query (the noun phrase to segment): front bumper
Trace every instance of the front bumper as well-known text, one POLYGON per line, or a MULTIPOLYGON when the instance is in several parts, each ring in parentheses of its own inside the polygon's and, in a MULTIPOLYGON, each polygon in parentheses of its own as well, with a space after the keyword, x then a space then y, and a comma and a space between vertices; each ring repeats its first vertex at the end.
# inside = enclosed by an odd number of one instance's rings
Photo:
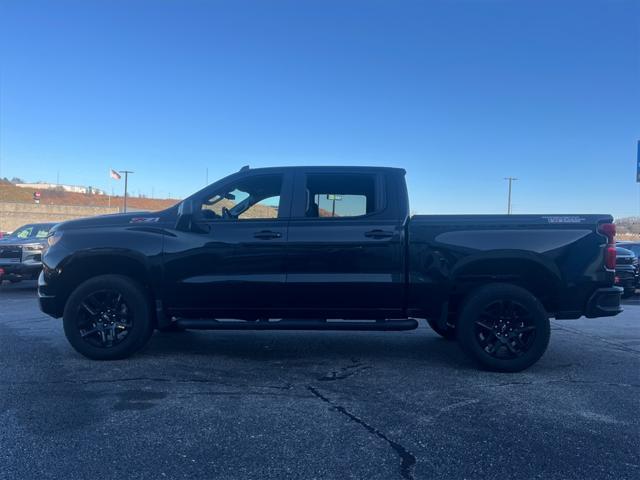
POLYGON ((601 288, 596 290, 589 299, 585 313, 586 318, 593 318, 611 316, 615 316, 623 311, 621 304, 621 296, 623 292, 623 288, 614 286, 614 287, 601 288))
POLYGON ((56 295, 51 293, 45 279, 44 272, 41 272, 38 278, 38 298, 41 311, 55 318, 58 318, 62 316, 64 309, 64 305, 56 295))
POLYGON ((639 281, 638 274, 635 270, 616 270, 616 280, 615 285, 622 287, 626 290, 633 289, 637 286, 639 281))
POLYGON ((42 264, 40 262, 24 263, 14 263, 0 262, 0 270, 5 273, 2 275, 10 276, 35 278, 39 271, 40 272, 42 268, 42 264))

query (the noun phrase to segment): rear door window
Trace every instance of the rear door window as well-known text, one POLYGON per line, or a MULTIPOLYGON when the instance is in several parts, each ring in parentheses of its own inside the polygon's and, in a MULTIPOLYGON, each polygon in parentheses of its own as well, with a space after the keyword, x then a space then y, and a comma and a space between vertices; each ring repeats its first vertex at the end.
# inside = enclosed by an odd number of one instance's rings
POLYGON ((345 218, 362 216, 376 212, 376 175, 360 174, 310 174, 306 176, 305 195, 306 200, 305 217, 312 218, 345 218))

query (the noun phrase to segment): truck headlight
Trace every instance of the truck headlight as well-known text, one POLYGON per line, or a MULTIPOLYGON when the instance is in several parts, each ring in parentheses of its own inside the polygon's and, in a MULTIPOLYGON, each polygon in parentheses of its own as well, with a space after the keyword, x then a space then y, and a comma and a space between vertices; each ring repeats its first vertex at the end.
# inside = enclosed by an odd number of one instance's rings
POLYGON ((51 247, 55 245, 60 240, 62 236, 62 232, 58 231, 56 231, 48 235, 47 239, 47 243, 48 247, 51 247))

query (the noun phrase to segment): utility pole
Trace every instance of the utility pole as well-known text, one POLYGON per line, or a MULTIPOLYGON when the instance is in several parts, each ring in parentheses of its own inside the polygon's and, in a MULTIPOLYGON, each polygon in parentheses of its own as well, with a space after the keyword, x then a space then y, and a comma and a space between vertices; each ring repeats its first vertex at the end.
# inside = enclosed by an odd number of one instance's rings
POLYGON ((327 199, 332 201, 332 217, 335 217, 336 201, 338 201, 342 200, 342 196, 335 194, 327 194, 327 199))
POLYGON ((512 182, 516 180, 518 180, 518 178, 514 177, 506 177, 503 179, 508 180, 509 183, 508 188, 508 203, 507 214, 511 215, 512 211, 511 201, 512 193, 512 182))
POLYGON ((132 171, 123 170, 119 172, 125 175, 125 179, 124 198, 124 206, 123 210, 125 214, 127 211, 127 203, 128 183, 128 174, 133 173, 135 173, 132 171))
MULTIPOLYGON (((637 155, 636 162, 637 164, 636 181, 638 183, 639 201, 639 208, 640 206, 640 140, 638 140, 637 145, 637 155)), ((639 209, 639 215, 640 213, 640 207, 639 209)))

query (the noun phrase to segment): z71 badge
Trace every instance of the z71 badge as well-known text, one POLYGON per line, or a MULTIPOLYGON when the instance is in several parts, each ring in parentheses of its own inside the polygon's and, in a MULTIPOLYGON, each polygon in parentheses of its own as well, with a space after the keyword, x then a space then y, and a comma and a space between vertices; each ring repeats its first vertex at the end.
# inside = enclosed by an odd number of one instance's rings
POLYGON ((130 223, 155 223, 159 221, 159 217, 134 217, 130 219, 130 223))

